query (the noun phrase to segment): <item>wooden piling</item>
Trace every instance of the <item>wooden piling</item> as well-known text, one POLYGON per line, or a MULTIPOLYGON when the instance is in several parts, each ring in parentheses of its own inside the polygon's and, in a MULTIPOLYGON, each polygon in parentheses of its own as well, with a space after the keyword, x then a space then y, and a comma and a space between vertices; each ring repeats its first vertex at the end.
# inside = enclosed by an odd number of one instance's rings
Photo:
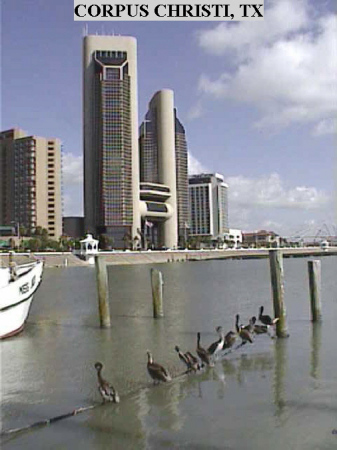
POLYGON ((153 314, 154 318, 160 318, 164 316, 163 305, 163 277, 161 271, 155 269, 151 269, 151 282, 152 288, 153 310, 153 314))
POLYGON ((312 260, 308 262, 309 286, 310 294, 311 312, 312 322, 321 321, 322 318, 321 313, 321 260, 312 260))
POLYGON ((98 303, 100 323, 101 328, 109 328, 111 325, 110 319, 109 302, 109 298, 108 281, 106 263, 104 258, 99 256, 95 256, 96 279, 98 298, 98 303))
POLYGON ((286 309, 284 301, 284 289, 283 260, 281 251, 277 249, 278 250, 269 250, 270 271, 271 277, 271 283, 273 296, 274 316, 279 319, 276 324, 276 336, 280 338, 284 338, 288 336, 286 321, 286 309))

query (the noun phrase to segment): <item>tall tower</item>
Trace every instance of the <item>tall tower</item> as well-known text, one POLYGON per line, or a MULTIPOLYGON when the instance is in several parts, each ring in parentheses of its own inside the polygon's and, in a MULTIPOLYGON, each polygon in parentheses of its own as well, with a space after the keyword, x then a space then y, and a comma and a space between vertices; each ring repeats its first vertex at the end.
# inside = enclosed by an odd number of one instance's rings
POLYGON ((191 225, 190 232, 191 236, 202 236, 216 239, 223 236, 228 230, 228 186, 224 181, 224 177, 220 174, 217 173, 213 174, 201 174, 189 176, 190 215, 190 221, 191 225))
POLYGON ((106 234, 114 238, 114 247, 123 247, 126 238, 131 239, 137 236, 140 228, 139 193, 138 121, 137 90, 137 46, 135 38, 119 36, 89 36, 84 37, 83 48, 83 78, 84 100, 83 106, 84 134, 84 197, 85 229, 95 234, 106 234))
POLYGON ((189 201, 188 178, 188 156, 187 145, 184 127, 178 119, 176 109, 175 110, 175 146, 176 168, 177 194, 178 231, 178 241, 180 246, 186 246, 186 243, 189 226, 189 201))
POLYGON ((149 104, 149 109, 140 131, 140 157, 141 189, 141 200, 147 200, 146 208, 142 208, 142 216, 146 222, 150 219, 155 229, 151 231, 157 230, 158 240, 157 245, 172 248, 177 247, 178 243, 177 182, 175 143, 175 120, 173 91, 166 89, 156 92, 149 104))
MULTIPOLYGON (((146 188, 151 183, 158 183, 164 185, 169 191, 169 198, 163 198, 172 213, 169 219, 164 222, 157 220, 158 228, 166 227, 170 229, 174 226, 174 243, 170 239, 170 245, 167 240, 161 244, 170 247, 185 244, 189 217, 188 198, 188 164, 187 147, 184 128, 177 117, 173 99, 173 91, 166 89, 156 93, 150 101, 149 109, 141 126, 140 135, 140 165, 141 199, 144 195, 144 184, 146 188)), ((168 233, 173 236, 172 231, 168 233)))
POLYGON ((14 191, 14 179, 13 175, 14 169, 14 148, 15 140, 26 135, 24 131, 15 127, 14 129, 7 130, 0 133, 0 225, 10 225, 12 221, 14 221, 13 211, 14 191))

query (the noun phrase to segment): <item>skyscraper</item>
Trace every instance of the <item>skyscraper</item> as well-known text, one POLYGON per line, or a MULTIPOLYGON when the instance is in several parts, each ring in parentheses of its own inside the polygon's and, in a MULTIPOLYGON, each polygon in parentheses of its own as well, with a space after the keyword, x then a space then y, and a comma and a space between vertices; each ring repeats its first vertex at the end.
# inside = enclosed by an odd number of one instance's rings
MULTIPOLYGON (((157 184, 157 192, 163 190, 162 184, 167 191, 160 201, 169 206, 171 213, 166 219, 151 217, 147 214, 144 220, 151 219, 153 223, 152 236, 157 228, 160 234, 162 228, 167 230, 162 236, 157 243, 171 248, 185 243, 188 221, 188 190, 187 147, 184 129, 177 117, 174 102, 173 91, 166 89, 157 92, 150 101, 148 111, 140 129, 140 165, 141 199, 144 195, 144 190, 148 191, 149 183, 157 184)), ((156 190, 154 185, 151 190, 156 190)), ((156 200, 159 201, 159 195, 156 200)))
POLYGON ((203 174, 193 175, 189 177, 190 218, 190 222, 191 226, 190 231, 190 236, 208 236, 214 239, 223 236, 228 229, 228 185, 225 183, 222 175, 216 173, 214 174, 203 174))
POLYGON ((33 136, 27 136, 21 129, 6 130, 0 134, 1 154, 6 156, 6 164, 1 164, 1 180, 6 180, 6 185, 0 191, 0 201, 2 205, 0 220, 3 224, 15 223, 23 227, 29 232, 34 231, 38 226, 47 229, 49 236, 54 239, 58 239, 62 233, 62 209, 61 186, 61 143, 58 139, 33 136))
POLYGON ((175 146, 176 168, 177 194, 178 229, 178 237, 179 245, 186 245, 186 243, 189 227, 189 202, 188 179, 188 154, 185 130, 178 118, 176 110, 175 108, 175 146))
POLYGON ((84 36, 83 48, 84 130, 84 196, 85 230, 97 234, 106 234, 113 238, 115 247, 123 247, 126 235, 130 240, 138 235, 140 227, 139 194, 138 110, 137 105, 137 58, 136 39, 132 37, 114 36, 96 36, 84 36))
POLYGON ((14 167, 14 146, 15 140, 26 135, 24 131, 15 127, 14 129, 7 130, 0 133, 0 224, 5 225, 10 225, 13 220, 14 222, 13 212, 14 190, 14 179, 13 175, 14 167))

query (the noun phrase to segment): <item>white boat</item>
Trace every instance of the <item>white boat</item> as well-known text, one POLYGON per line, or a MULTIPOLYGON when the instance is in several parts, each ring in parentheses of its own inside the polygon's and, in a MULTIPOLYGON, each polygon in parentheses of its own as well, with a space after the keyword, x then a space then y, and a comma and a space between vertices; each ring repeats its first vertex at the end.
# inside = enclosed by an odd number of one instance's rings
POLYGON ((14 335, 20 332, 23 328, 29 313, 30 308, 33 298, 35 292, 39 286, 42 279, 43 269, 43 261, 37 261, 32 263, 16 266, 9 268, 0 268, 0 339, 6 338, 14 335))

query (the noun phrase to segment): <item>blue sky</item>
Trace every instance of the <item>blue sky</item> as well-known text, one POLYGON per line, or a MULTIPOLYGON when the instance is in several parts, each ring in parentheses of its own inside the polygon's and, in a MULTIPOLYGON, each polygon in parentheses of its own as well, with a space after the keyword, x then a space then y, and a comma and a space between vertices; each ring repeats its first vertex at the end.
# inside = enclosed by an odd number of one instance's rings
MULTIPOLYGON (((267 228, 289 236, 307 230, 314 233, 326 223, 330 227, 337 222, 336 175, 336 128, 337 88, 336 19, 333 15, 333 2, 318 2, 279 0, 266 2, 265 22, 89 22, 89 33, 112 33, 136 36, 138 43, 139 121, 144 117, 149 100, 156 91, 163 88, 173 88, 179 118, 185 126, 190 154, 190 171, 204 170, 221 172, 225 177, 230 187, 230 226, 248 230, 267 228)), ((2 0, 2 130, 17 126, 32 134, 61 138, 64 148, 65 214, 78 214, 82 213, 82 84, 81 61, 83 22, 73 22, 73 1, 67 0, 2 0)))

